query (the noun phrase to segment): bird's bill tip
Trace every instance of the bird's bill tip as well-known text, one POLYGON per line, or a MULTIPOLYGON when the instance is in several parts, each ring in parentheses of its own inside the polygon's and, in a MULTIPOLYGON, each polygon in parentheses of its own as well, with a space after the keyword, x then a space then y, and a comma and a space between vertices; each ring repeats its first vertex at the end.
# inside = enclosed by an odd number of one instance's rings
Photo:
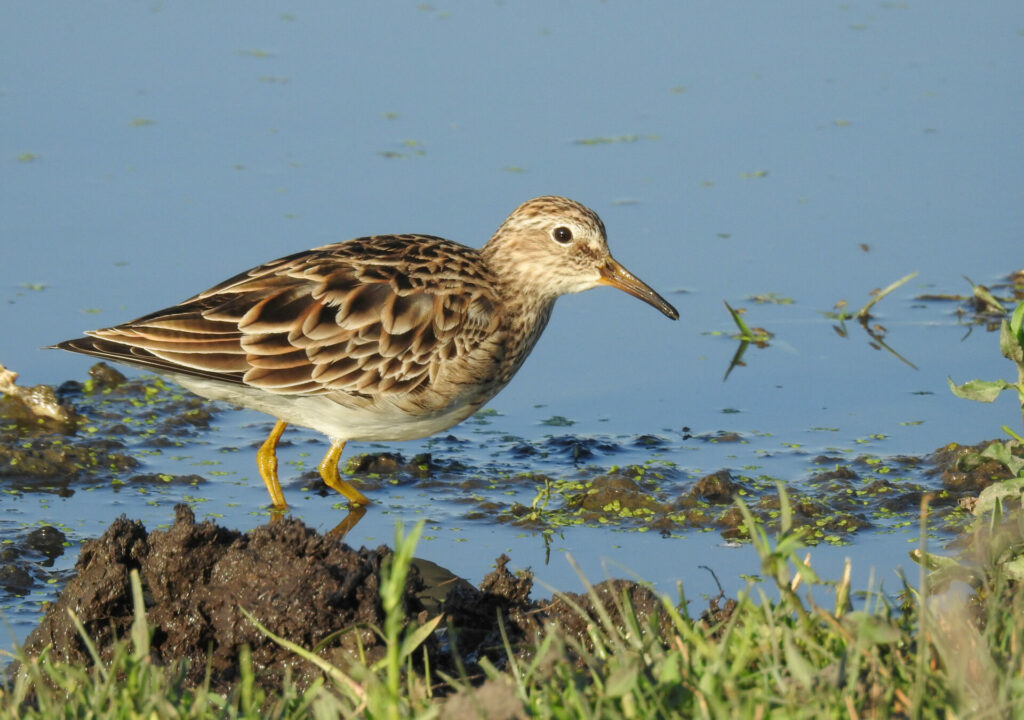
POLYGON ((670 319, 677 320, 680 316, 676 309, 648 285, 635 276, 613 258, 609 258, 608 262, 602 267, 599 283, 617 288, 646 302, 659 310, 670 319))

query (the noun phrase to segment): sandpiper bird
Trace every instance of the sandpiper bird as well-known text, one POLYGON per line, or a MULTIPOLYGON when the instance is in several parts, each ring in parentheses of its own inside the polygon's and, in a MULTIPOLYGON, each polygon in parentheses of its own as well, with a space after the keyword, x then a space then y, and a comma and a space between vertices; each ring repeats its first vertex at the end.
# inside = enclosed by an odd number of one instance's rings
POLYGON ((609 255, 604 224, 593 210, 565 197, 545 196, 527 201, 512 212, 480 251, 439 237, 407 234, 365 237, 297 253, 253 268, 181 303, 115 327, 86 332, 87 336, 53 346, 154 370, 203 397, 230 402, 270 414, 278 420, 257 454, 258 467, 275 508, 287 507, 277 476, 276 444, 288 423, 315 429, 331 438, 331 446, 318 468, 323 481, 356 505, 368 505, 367 497, 339 476, 338 461, 347 440, 392 441, 425 437, 448 428, 469 417, 509 382, 539 339, 558 296, 609 284, 641 299, 676 320, 676 309, 609 255))

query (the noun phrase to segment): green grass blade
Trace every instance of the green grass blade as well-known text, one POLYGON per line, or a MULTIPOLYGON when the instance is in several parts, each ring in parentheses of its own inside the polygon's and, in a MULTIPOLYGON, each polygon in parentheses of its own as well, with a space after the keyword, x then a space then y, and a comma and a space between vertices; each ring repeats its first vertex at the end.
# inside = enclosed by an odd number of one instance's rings
POLYGON ((918 275, 919 273, 915 271, 899 279, 880 291, 865 305, 855 314, 858 319, 867 319, 870 315, 870 308, 886 296, 903 285, 918 275))

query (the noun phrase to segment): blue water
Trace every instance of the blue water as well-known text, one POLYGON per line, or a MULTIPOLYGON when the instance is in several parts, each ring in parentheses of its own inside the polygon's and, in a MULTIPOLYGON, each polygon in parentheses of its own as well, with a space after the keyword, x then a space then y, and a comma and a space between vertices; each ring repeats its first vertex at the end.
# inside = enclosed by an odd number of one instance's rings
MULTIPOLYGON (((88 360, 39 347, 172 304, 250 266, 304 248, 376 232, 425 232, 481 246, 509 211, 528 197, 556 193, 579 199, 601 213, 616 257, 680 308, 677 324, 627 295, 604 289, 561 300, 544 337, 514 382, 493 402, 499 431, 535 440, 553 432, 540 421, 558 414, 576 422, 562 433, 671 437, 663 456, 693 474, 753 464, 793 443, 812 454, 830 447, 856 452, 869 435, 871 453, 918 454, 953 441, 977 442, 1020 418, 1010 397, 986 407, 952 398, 945 381, 1011 376, 993 333, 966 330, 949 304, 914 301, 920 293, 970 293, 962 274, 989 285, 1022 265, 1024 134, 1024 6, 1008 0, 983 3, 536 3, 132 3, 8 3, 0 33, 0 360, 31 385, 84 377, 88 360), (841 338, 824 314, 842 299, 859 308, 873 290, 915 270, 919 276, 875 307, 888 344, 917 368, 876 346, 855 322, 841 338), (774 332, 771 347, 749 351, 723 382, 736 345, 723 301, 747 308, 747 321, 774 332), (726 448, 682 442, 684 426, 696 432, 737 431, 752 442, 726 448), (757 306, 748 297, 772 292, 794 303, 757 306)), ((484 521, 459 522, 459 509, 441 504, 423 554, 476 581, 502 550, 555 587, 578 588, 561 554, 572 553, 595 580, 606 557, 669 589, 678 578, 701 593, 715 590, 697 564, 712 565, 732 589, 757 565, 749 550, 722 547, 717 532, 671 541, 649 534, 570 529, 557 538, 549 565, 539 537, 484 521)), ((173 520, 174 492, 151 506, 130 489, 46 499, 0 495, 0 516, 11 522, 60 521, 75 528, 76 540, 95 536, 122 511, 153 526, 173 520)), ((209 506, 226 524, 245 527, 261 522, 265 493, 248 456, 229 460, 237 484, 211 482, 209 506)), ((854 555, 856 572, 889 578, 906 559, 907 536, 882 536, 815 552, 825 566, 854 555)), ((394 518, 421 516, 432 498, 385 495, 349 538, 353 544, 390 542, 394 518)), ((267 426, 257 414, 225 412, 213 447, 256 443, 267 426)), ((308 523, 332 526, 332 501, 313 496, 292 502, 308 523)), ((147 458, 146 472, 182 472, 183 459, 147 458)), ((807 472, 803 459, 787 456, 770 469, 779 474, 807 472)), ((411 455, 429 442, 398 448, 411 455)))

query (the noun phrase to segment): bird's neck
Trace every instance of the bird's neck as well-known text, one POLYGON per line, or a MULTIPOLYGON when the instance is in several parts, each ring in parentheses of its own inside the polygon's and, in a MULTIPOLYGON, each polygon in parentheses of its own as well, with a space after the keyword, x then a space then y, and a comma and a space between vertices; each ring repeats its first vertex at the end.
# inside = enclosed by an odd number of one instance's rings
POLYGON ((537 248, 525 243, 500 229, 480 251, 480 255, 502 288, 506 301, 520 303, 527 301, 532 303, 528 310, 539 313, 544 306, 550 314, 550 306, 560 293, 555 290, 556 284, 552 282, 552 275, 557 275, 558 269, 552 265, 552 258, 537 248))
POLYGON ((508 362, 503 374, 502 382, 506 384, 521 366, 536 344, 548 322, 555 303, 556 297, 544 299, 531 293, 522 292, 521 288, 505 286, 502 290, 504 301, 502 306, 505 317, 506 338, 505 347, 505 356, 508 362))
POLYGON ((500 229, 481 251, 481 255, 492 273, 495 286, 502 299, 502 309, 507 339, 505 343, 506 356, 511 362, 507 371, 510 377, 521 365, 533 348, 548 322, 558 293, 551 291, 552 283, 543 275, 550 270, 540 259, 532 265, 537 272, 524 272, 524 268, 530 268, 529 256, 524 254, 525 248, 521 243, 512 249, 506 245, 514 240, 500 229))

